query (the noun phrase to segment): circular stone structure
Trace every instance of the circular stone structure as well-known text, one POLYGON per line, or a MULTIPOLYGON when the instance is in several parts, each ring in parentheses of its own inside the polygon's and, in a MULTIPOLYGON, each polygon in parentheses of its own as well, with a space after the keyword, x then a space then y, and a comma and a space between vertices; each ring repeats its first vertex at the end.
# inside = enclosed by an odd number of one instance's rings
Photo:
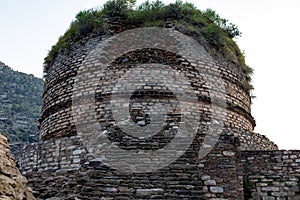
MULTIPOLYGON (((19 168, 27 177, 36 197, 42 199, 132 199, 243 199, 248 189, 244 182, 249 174, 243 170, 248 167, 248 161, 253 161, 253 155, 262 150, 277 150, 277 146, 264 136, 253 132, 255 122, 251 114, 251 98, 245 84, 249 78, 245 73, 246 66, 237 64, 239 51, 230 44, 224 46, 223 53, 231 47, 238 55, 224 55, 208 42, 200 40, 202 35, 187 34, 182 25, 168 20, 164 28, 129 25, 123 21, 106 22, 109 27, 100 33, 93 32, 72 41, 64 38, 63 42, 69 43, 66 48, 60 50, 61 41, 49 55, 45 69, 45 79, 42 114, 40 120, 40 135, 41 141, 16 149, 19 168), (247 150, 251 150, 251 160, 247 150)), ((253 169, 260 170, 255 161, 253 169)), ((265 159, 264 155, 257 160, 265 159)))
MULTIPOLYGON (((137 39, 135 29, 127 27, 122 27, 122 31, 112 34, 91 34, 74 43, 67 49, 60 52, 46 70, 42 113, 40 120, 40 139, 45 140, 78 135, 78 128, 84 126, 94 120, 100 127, 98 134, 108 131, 107 137, 112 141, 117 141, 122 148, 133 148, 136 142, 141 143, 156 143, 153 145, 143 147, 158 149, 165 145, 158 142, 162 140, 171 141, 179 126, 183 123, 182 112, 179 100, 174 93, 171 88, 165 87, 161 79, 147 79, 147 75, 144 74, 145 79, 141 81, 139 86, 131 85, 131 91, 122 91, 125 89, 118 89, 118 82, 129 71, 146 64, 168 66, 171 71, 179 73, 188 80, 189 85, 181 85, 180 80, 172 79, 173 83, 179 83, 175 87, 184 93, 187 88, 192 88, 192 93, 197 97, 197 104, 187 111, 197 119, 196 132, 204 137, 212 125, 234 132, 240 139, 246 149, 256 122, 251 115, 251 98, 248 91, 243 85, 246 80, 241 67, 225 61, 225 59, 211 57, 203 47, 190 37, 181 33, 173 28, 162 28, 158 32, 148 33, 148 43, 143 43, 146 38, 137 39), (93 116, 86 115, 74 108, 74 93, 82 101, 87 100, 85 93, 80 94, 75 86, 77 78, 86 70, 97 71, 98 75, 94 74, 90 81, 85 80, 85 86, 92 90, 92 104, 93 116), (130 122, 136 125, 134 130, 121 130, 120 123, 111 107, 111 102, 115 88, 120 95, 124 93, 129 100, 128 104, 130 122), (152 137, 140 138, 134 134, 138 127, 149 127, 153 114, 158 117, 165 115, 163 124, 157 132, 148 133, 152 137), (153 104, 159 104, 164 108, 169 108, 164 111, 158 107, 154 109, 153 104), (91 55, 96 49, 98 51, 91 62, 91 55), (133 46, 130 42, 132 40, 136 42, 133 46), (101 63, 101 59, 105 59, 105 64, 101 63), (167 135, 162 139, 162 135, 167 135)), ((131 84, 134 77, 128 75, 127 84, 131 84)), ((81 102, 81 107, 86 104, 81 102)), ((81 135, 86 134, 81 131, 81 135)))

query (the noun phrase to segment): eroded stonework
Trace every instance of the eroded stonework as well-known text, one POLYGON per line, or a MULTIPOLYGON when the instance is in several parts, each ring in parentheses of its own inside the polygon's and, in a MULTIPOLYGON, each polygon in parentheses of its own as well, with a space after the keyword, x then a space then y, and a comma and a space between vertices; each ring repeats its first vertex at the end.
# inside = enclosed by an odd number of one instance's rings
POLYGON ((29 200, 33 200, 32 192, 30 188, 26 186, 27 182, 27 179, 23 176, 22 176, 15 163, 15 161, 10 151, 10 148, 7 142, 7 140, 4 136, 0 134, 0 199, 3 200, 21 200, 25 199, 29 200))
MULTIPOLYGON (((41 141, 18 148, 14 151, 21 172, 27 177, 37 199, 201 199, 223 200, 252 199, 299 199, 300 151, 278 151, 278 146, 264 136, 253 132, 255 121, 251 114, 251 99, 249 93, 243 86, 245 79, 241 68, 220 59, 212 58, 202 46, 174 29, 164 29, 155 33, 155 37, 142 45, 144 35, 136 34, 135 30, 122 30, 120 35, 90 35, 75 43, 68 49, 59 53, 55 60, 46 70, 44 97, 41 121, 41 141), (116 167, 108 162, 109 158, 95 153, 97 149, 104 149, 112 143, 122 150, 115 158, 130 158, 126 152, 154 152, 165 147, 173 141, 184 122, 182 112, 192 115, 191 120, 197 119, 196 133, 190 144, 185 140, 180 144, 188 146, 183 153, 168 165, 155 170, 142 172, 136 169, 130 172, 116 167), (152 121, 151 117, 153 113, 157 115, 168 113, 161 129, 149 137, 139 137, 133 134, 136 129, 123 130, 120 124, 130 122, 142 127, 147 127, 152 121), (143 66, 156 67, 170 66, 163 73, 172 80, 176 74, 171 70, 179 72, 188 79, 189 85, 177 84, 169 88, 163 86, 161 76, 147 76, 148 68, 143 66), (130 119, 121 122, 116 119, 111 104, 114 95, 130 97, 129 101, 120 101, 118 105, 125 105, 129 107, 130 119), (118 81, 123 77, 131 84, 135 76, 125 76, 127 72, 135 69, 143 75, 141 83, 137 89, 131 91, 131 85, 127 85, 129 91, 118 81), (179 98, 172 90, 193 92, 196 97, 196 106, 182 107, 179 98), (76 84, 78 77, 85 70, 90 73, 82 77, 84 84, 76 84), (162 109, 152 110, 154 103, 170 109, 166 112, 162 109), (92 107, 93 114, 84 112, 92 107), (206 140, 210 134, 218 136, 206 140), (98 124, 99 128, 90 122, 94 120, 98 124), (83 93, 78 89, 87 88, 83 93), (204 155, 205 149, 210 150, 204 155), (99 52, 93 50, 103 49, 99 52), (133 40, 128 42, 128 37, 133 40), (133 46, 132 41, 136 42, 133 46)), ((131 165, 144 167, 148 163, 136 162, 131 165)), ((155 29, 147 29, 147 35, 155 29)), ((151 165, 158 161, 153 159, 151 165)))
MULTIPOLYGON (((96 69, 101 67, 101 60, 96 53, 95 60, 100 59, 98 62, 92 62, 93 67, 87 63, 85 59, 91 51, 104 45, 113 36, 97 36, 93 35, 84 42, 79 42, 73 45, 72 48, 58 55, 51 67, 47 71, 41 120, 41 139, 46 140, 52 138, 56 138, 77 135, 76 128, 76 124, 84 124, 90 120, 90 116, 81 115, 75 122, 73 116, 79 115, 72 110, 73 93, 75 81, 79 70, 84 67, 92 71, 96 70, 105 72, 98 77, 98 84, 95 95, 97 117, 98 123, 107 128, 111 127, 115 124, 110 107, 110 100, 112 96, 112 91, 120 77, 127 71, 142 64, 149 63, 158 63, 168 65, 173 69, 181 72, 188 78, 193 89, 198 98, 198 108, 194 108, 194 112, 200 115, 202 122, 209 122, 212 117, 211 109, 212 93, 214 89, 219 90, 218 86, 207 85, 208 81, 218 85, 216 77, 220 77, 224 85, 224 91, 220 91, 215 100, 226 102, 225 108, 220 105, 215 116, 216 120, 221 120, 224 125, 227 129, 232 129, 235 134, 240 137, 243 149, 277 149, 276 145, 264 137, 258 134, 252 133, 255 123, 250 110, 251 103, 250 96, 243 86, 242 70, 225 62, 215 60, 210 57, 203 47, 197 48, 193 46, 196 41, 191 41, 184 35, 172 29, 164 29, 165 32, 161 31, 156 33, 156 41, 160 48, 144 48, 135 44, 135 51, 131 51, 126 45, 126 40, 114 39, 112 41, 117 40, 118 46, 111 48, 111 52, 105 52, 106 60, 113 61, 103 69, 96 69), (242 135, 241 132, 248 131, 248 136, 242 135), (199 60, 192 60, 188 57, 197 57, 199 60), (178 44, 183 44, 186 46, 178 48, 178 44), (120 49, 120 53, 115 53, 116 49, 120 49), (110 54, 114 58, 109 58, 110 54), (167 37, 170 41, 166 40, 167 37)), ((145 84, 138 92, 141 95, 136 98, 140 101, 147 99, 146 94, 155 93, 159 94, 159 98, 168 100, 171 97, 160 89, 156 89, 155 86, 145 84)), ((133 31, 128 31, 122 32, 120 38, 132 38, 133 31)), ((90 81, 85 85, 92 88, 94 82, 90 81)), ((82 100, 86 99, 84 95, 78 94, 82 100)), ((152 80, 153 84, 158 80, 152 80)), ((109 44, 114 42, 109 41, 109 44)))

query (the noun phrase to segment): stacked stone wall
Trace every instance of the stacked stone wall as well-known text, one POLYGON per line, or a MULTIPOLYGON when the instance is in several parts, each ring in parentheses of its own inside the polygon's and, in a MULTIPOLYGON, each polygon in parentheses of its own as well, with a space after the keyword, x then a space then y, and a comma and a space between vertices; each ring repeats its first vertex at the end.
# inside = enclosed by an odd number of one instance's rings
MULTIPOLYGON (((214 77, 220 77, 224 81, 225 93, 215 98, 224 98, 219 100, 226 102, 226 106, 220 106, 220 120, 224 121, 224 126, 251 131, 255 125, 255 121, 251 115, 250 110, 251 101, 248 92, 243 88, 242 71, 236 67, 220 61, 214 61, 204 56, 208 55, 202 47, 202 52, 193 52, 193 45, 188 52, 180 52, 176 54, 166 51, 176 47, 166 45, 164 50, 158 49, 141 49, 131 52, 126 52, 115 59, 110 67, 105 70, 105 79, 100 81, 98 89, 96 91, 96 101, 99 123, 106 121, 112 121, 110 110, 105 108, 109 106, 108 100, 111 98, 112 89, 115 85, 117 80, 129 69, 140 64, 151 62, 171 65, 173 69, 183 72, 186 78, 188 77, 194 92, 198 97, 199 109, 195 113, 200 112, 201 116, 201 120, 209 121, 211 113, 209 113, 211 100, 211 95, 209 86, 205 85, 207 82, 214 81, 214 77), (189 60, 181 56, 187 54, 204 55, 200 61, 189 60), (160 55, 158 58, 152 55, 160 55), (112 86, 106 89, 106 85, 112 86), (160 54, 155 54, 156 50, 160 54)), ((67 50, 59 54, 51 66, 47 71, 45 85, 45 91, 43 97, 44 101, 41 119, 41 139, 46 139, 77 135, 72 108, 72 98, 74 86, 74 82, 77 74, 77 70, 81 67, 88 53, 95 48, 103 43, 111 37, 109 36, 97 36, 93 35, 84 39, 85 40, 74 44, 67 50)), ((171 38, 182 41, 187 40, 174 30, 167 30, 171 38)), ((145 85, 142 92, 146 93, 150 91, 160 92, 160 90, 151 88, 145 85)))
POLYGON ((238 138, 231 133, 226 133, 228 134, 221 135, 217 144, 211 152, 206 156, 200 160, 198 166, 200 171, 206 175, 201 177, 204 182, 204 191, 209 191, 205 194, 207 199, 214 198, 226 199, 230 200, 243 199, 243 179, 242 166, 240 162, 240 143, 238 138), (217 192, 220 192, 220 194, 216 195, 217 192), (210 179, 215 181, 209 181, 210 179))
POLYGON ((48 199, 52 198, 65 199, 173 199, 243 199, 243 195, 241 167, 239 163, 240 154, 238 149, 239 145, 238 139, 231 134, 222 134, 218 142, 210 153, 205 157, 199 157, 198 153, 199 149, 197 145, 200 141, 193 143, 186 153, 168 166, 153 172, 143 173, 126 173, 109 167, 105 165, 98 159, 93 159, 83 146, 81 138, 77 136, 52 140, 43 141, 25 146, 14 153, 18 158, 17 162, 22 173, 27 177, 37 199, 48 199))
POLYGON ((14 159, 10 150, 7 140, 4 136, 0 134, 0 199, 3 200, 21 200, 25 199, 28 200, 32 200, 34 199, 31 188, 27 187, 27 180, 20 172, 17 167, 14 159))
POLYGON ((254 200, 258 199, 269 200, 285 199, 290 200, 296 200, 300 199, 300 150, 294 150, 288 151, 282 150, 280 151, 243 151, 241 161, 243 165, 244 171, 244 179, 245 199, 254 200))
POLYGON ((269 199, 274 200, 280 199, 297 200, 300 196, 300 151, 240 151, 240 145, 238 137, 234 137, 232 133, 226 131, 220 137, 218 142, 209 154, 204 157, 199 157, 199 144, 203 143, 204 135, 195 140, 186 153, 168 166, 155 172, 147 173, 125 173, 111 168, 103 164, 101 159, 96 159, 88 153, 80 136, 75 136, 43 141, 25 146, 14 152, 21 172, 27 177, 36 197, 40 199, 45 199, 55 197, 63 199, 95 199, 99 198, 117 199, 121 197, 129 199, 180 199, 184 198, 191 199, 243 199, 256 200, 261 199, 265 200, 269 199))
MULTIPOLYGON (((270 171, 259 174, 263 179, 253 179, 257 174, 256 170, 263 168, 259 163, 272 165, 274 161, 253 161, 250 155, 261 154, 261 151, 242 152, 239 150, 276 150, 277 146, 264 136, 252 132, 255 125, 250 109, 251 103, 250 95, 243 85, 244 81, 242 68, 211 57, 203 47, 189 37, 173 29, 160 29, 150 28, 145 32, 140 29, 123 31, 118 35, 91 35, 73 44, 67 49, 59 53, 53 62, 46 70, 42 115, 40 121, 41 141, 14 150, 20 170, 29 179, 29 183, 34 189, 34 195, 39 199, 175 199, 235 199, 247 199, 249 195, 265 198, 277 198, 277 191, 269 191, 273 188, 262 189, 264 179, 270 175, 270 171), (170 155, 178 155, 177 159, 156 170, 143 172, 126 172, 109 165, 111 154, 105 154, 107 149, 118 147, 119 152, 113 155, 113 160, 122 166, 121 159, 126 158, 133 163, 133 159, 128 152, 136 152, 131 155, 147 152, 154 152, 163 149, 179 138, 184 137, 175 148, 167 151, 170 155), (167 115, 157 132, 149 129, 146 137, 133 134, 140 128, 151 123, 158 124, 162 121, 152 121, 151 114, 159 116, 167 115), (117 120, 113 113, 121 114, 121 110, 113 110, 113 96, 122 97, 116 100, 119 109, 125 104, 129 107, 130 119, 117 120), (163 77, 150 75, 148 68, 158 69, 166 66, 163 77), (130 84, 137 79, 131 70, 138 70, 137 74, 142 74, 139 87, 133 89, 130 84), (182 80, 173 81, 178 77, 176 71, 188 79, 187 84, 182 80), (123 130, 122 125, 133 121, 135 125, 123 130), (180 132, 182 126, 190 130, 196 130, 194 136, 192 131, 180 132), (192 97, 196 97, 196 104, 188 98, 180 98, 184 96, 192 97), (154 35, 157 37, 145 40, 145 35, 154 35), (127 81, 127 85, 117 82, 121 79, 127 81), (195 121, 196 126, 190 127, 190 121, 195 121), (168 88, 162 83, 171 83, 168 88), (202 154, 206 148, 208 155, 202 154), (82 83, 78 85, 78 76, 82 83), (80 76, 83 71, 87 76, 80 76), (92 112, 85 112, 91 108, 92 112), (185 149, 179 148, 186 145, 185 149), (179 91, 178 95, 173 91, 179 91), (253 183, 255 188, 250 187, 253 183)), ((283 175, 278 179, 295 182, 283 184, 295 184, 297 177, 290 177, 283 175)), ((292 171, 297 172, 297 160, 293 160, 292 171)), ((129 166, 147 166, 147 163, 136 163, 129 166)), ((154 156, 149 165, 159 163, 154 156)), ((298 196, 296 191, 287 195, 298 196)), ((280 166, 278 159, 274 165, 280 166)), ((269 154, 262 153, 262 158, 269 154)))
POLYGON ((229 130, 236 136, 240 139, 241 145, 241 150, 278 150, 278 146, 264 135, 254 132, 242 129, 238 129, 232 128, 229 130))

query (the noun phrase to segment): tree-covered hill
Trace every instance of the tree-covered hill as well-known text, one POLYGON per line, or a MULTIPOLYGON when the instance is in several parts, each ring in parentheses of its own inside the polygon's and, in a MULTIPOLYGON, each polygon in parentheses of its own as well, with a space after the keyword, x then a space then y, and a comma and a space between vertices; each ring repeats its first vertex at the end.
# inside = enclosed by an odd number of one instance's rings
POLYGON ((35 142, 38 138, 38 121, 40 113, 42 102, 43 80, 27 74, 15 71, 0 61, 0 132, 7 136, 10 144, 19 143, 35 142))

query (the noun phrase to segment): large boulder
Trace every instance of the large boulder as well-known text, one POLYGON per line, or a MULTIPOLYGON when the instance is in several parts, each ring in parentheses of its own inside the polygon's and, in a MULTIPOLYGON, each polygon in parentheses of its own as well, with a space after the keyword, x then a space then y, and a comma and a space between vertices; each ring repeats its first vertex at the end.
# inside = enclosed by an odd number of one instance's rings
POLYGON ((27 186, 27 179, 23 176, 21 174, 17 167, 14 159, 10 150, 6 137, 0 134, 0 199, 3 200, 31 200, 35 199, 32 194, 32 190, 28 187, 27 186))

